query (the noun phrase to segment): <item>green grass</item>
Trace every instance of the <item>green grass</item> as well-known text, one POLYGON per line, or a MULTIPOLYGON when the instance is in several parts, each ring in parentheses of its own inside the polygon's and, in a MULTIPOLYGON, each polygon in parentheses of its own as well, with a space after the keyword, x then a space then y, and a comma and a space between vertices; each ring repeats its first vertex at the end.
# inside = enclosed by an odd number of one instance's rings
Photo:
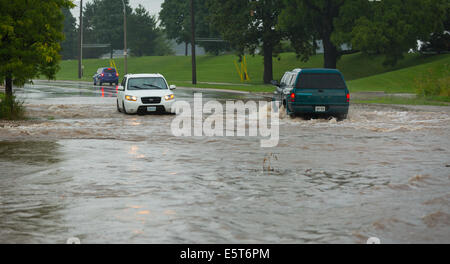
MULTIPOLYGON (((338 64, 338 69, 342 71, 347 81, 355 80, 396 70, 441 60, 445 57, 450 61, 450 55, 430 55, 426 56, 415 54, 408 54, 394 67, 382 67, 383 56, 369 56, 359 53, 342 56, 338 64)), ((133 73, 152 73, 157 72, 162 74, 171 82, 187 82, 191 80, 191 58, 182 56, 154 56, 152 57, 132 57, 128 59, 128 72, 133 73)), ((199 82, 232 83, 237 84, 241 83, 234 64, 237 59, 236 55, 224 55, 222 56, 197 56, 197 74, 199 82)), ((323 55, 312 56, 308 62, 302 62, 296 58, 295 53, 284 53, 280 55, 280 60, 274 58, 274 79, 280 79, 285 72, 297 68, 319 68, 323 67, 323 55)), ((248 71, 251 79, 247 84, 256 85, 262 85, 263 73, 263 60, 262 56, 247 56, 248 71)), ((58 80, 78 80, 77 67, 77 61, 73 60, 61 61, 61 70, 56 76, 58 80)), ((109 66, 109 60, 91 59, 82 61, 85 67, 85 75, 83 80, 88 81, 92 81, 92 76, 98 68, 102 67, 109 66)), ((123 59, 117 59, 116 62, 119 72, 123 74, 123 59)))
POLYGON ((270 85, 266 85, 246 84, 242 85, 238 84, 233 85, 215 84, 210 84, 200 83, 196 85, 192 85, 192 83, 190 82, 184 81, 186 82, 175 81, 170 84, 174 84, 179 87, 203 88, 216 89, 222 89, 240 91, 250 92, 257 93, 270 93, 274 91, 274 86, 270 85))
POLYGON ((447 55, 435 56, 433 61, 393 71, 354 80, 348 82, 349 89, 353 92, 364 91, 383 91, 387 93, 416 93, 415 84, 415 80, 420 76, 424 74, 429 74, 430 69, 433 75, 433 78, 441 78, 447 65, 450 65, 450 54, 445 54, 447 55))

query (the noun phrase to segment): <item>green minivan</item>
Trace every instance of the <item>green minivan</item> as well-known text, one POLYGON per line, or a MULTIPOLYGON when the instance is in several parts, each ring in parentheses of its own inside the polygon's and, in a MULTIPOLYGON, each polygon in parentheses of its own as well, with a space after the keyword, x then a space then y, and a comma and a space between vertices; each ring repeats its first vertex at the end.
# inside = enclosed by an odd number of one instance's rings
POLYGON ((286 109, 286 113, 291 116, 301 115, 302 116, 333 116, 341 120, 346 119, 349 111, 350 95, 349 91, 343 76, 340 71, 333 69, 297 69, 292 71, 295 75, 290 84, 285 87, 281 93, 281 100, 286 109))

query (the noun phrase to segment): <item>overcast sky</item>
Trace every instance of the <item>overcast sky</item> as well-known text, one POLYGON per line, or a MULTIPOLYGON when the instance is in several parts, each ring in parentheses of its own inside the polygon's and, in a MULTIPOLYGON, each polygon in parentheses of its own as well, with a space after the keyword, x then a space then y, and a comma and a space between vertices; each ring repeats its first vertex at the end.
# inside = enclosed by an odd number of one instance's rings
MULTIPOLYGON (((161 8, 161 4, 165 1, 163 0, 130 0, 130 3, 133 8, 137 7, 140 4, 144 6, 149 12, 151 15, 155 15, 158 16, 158 14, 161 8)), ((78 6, 71 10, 75 17, 79 17, 79 7, 78 7, 80 2, 79 0, 75 0, 74 3, 78 6)), ((83 4, 84 6, 86 2, 90 2, 92 0, 83 0, 83 4)))

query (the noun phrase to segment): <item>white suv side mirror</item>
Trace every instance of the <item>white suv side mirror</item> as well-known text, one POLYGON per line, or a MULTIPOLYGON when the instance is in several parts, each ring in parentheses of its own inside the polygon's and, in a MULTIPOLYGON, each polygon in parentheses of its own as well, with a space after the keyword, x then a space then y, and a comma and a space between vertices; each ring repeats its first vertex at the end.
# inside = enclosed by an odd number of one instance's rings
POLYGON ((124 91, 125 90, 123 86, 118 86, 118 90, 120 91, 124 91))
POLYGON ((176 88, 176 86, 174 85, 170 85, 170 90, 175 90, 176 88))

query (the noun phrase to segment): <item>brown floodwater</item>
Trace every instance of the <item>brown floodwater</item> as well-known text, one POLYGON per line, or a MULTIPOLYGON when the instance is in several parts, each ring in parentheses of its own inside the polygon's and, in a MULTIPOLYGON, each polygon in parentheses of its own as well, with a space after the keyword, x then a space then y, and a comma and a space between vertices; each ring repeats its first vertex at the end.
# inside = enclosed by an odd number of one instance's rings
MULTIPOLYGON (((348 119, 342 122, 332 119, 305 120, 281 115, 279 145, 273 148, 260 148, 260 137, 173 137, 170 128, 174 115, 127 116, 116 112, 115 104, 115 87, 96 87, 86 84, 41 81, 18 90, 17 95, 25 101, 31 120, 16 122, 0 121, 0 243, 65 243, 68 238, 77 237, 84 243, 365 243, 369 237, 379 237, 382 243, 450 243, 450 107, 352 105, 348 119)), ((204 100, 265 100, 265 95, 210 92, 204 92, 204 100)), ((175 92, 178 99, 192 102, 193 90, 179 89, 175 92)))

